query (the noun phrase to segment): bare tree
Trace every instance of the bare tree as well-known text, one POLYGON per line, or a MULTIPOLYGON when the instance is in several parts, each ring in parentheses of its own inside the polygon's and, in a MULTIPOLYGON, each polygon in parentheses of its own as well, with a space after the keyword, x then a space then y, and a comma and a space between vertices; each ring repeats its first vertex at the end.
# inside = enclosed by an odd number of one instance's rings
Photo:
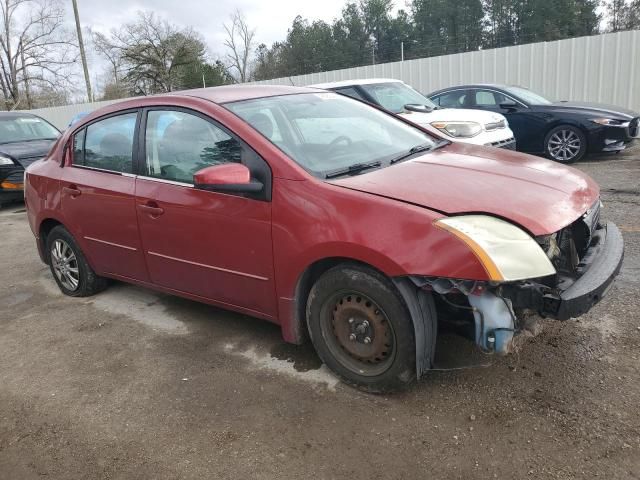
POLYGON ((106 59, 109 65, 113 83, 117 85, 121 81, 122 63, 121 49, 112 43, 112 40, 102 33, 94 32, 92 36, 95 50, 106 59))
POLYGON ((255 29, 250 28, 240 10, 236 10, 231 16, 231 21, 230 25, 222 24, 227 34, 227 38, 224 44, 230 52, 225 56, 230 64, 229 68, 234 69, 238 80, 243 83, 249 80, 249 72, 251 56, 254 46, 255 29))
POLYGON ((134 94, 143 95, 172 91, 181 87, 185 71, 190 68, 198 68, 204 62, 206 50, 204 43, 199 34, 190 29, 181 29, 158 18, 153 13, 139 12, 137 20, 111 32, 111 37, 97 36, 98 51, 112 64, 115 77, 127 82, 134 94))
POLYGON ((68 32, 64 27, 64 10, 58 0, 0 0, 0 86, 4 99, 6 109, 12 109, 21 106, 32 108, 30 86, 37 84, 55 90, 69 84, 69 67, 75 64, 75 48, 67 48, 74 45, 68 32), (22 91, 27 93, 25 102, 22 101, 22 91))

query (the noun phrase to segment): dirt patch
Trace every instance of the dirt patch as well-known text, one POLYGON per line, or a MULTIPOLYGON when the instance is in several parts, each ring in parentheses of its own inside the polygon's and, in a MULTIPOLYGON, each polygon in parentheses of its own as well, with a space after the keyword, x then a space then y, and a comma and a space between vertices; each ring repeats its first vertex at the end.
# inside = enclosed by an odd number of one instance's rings
POLYGON ((557 322, 545 320, 536 335, 524 339, 517 354, 504 358, 482 355, 467 339, 444 333, 437 342, 436 369, 407 391, 389 396, 368 395, 343 385, 323 367, 309 345, 296 347, 283 344, 278 327, 243 315, 117 283, 101 295, 88 299, 72 299, 59 294, 47 268, 40 263, 24 212, 15 207, 0 210, 1 253, 0 287, 0 479, 56 478, 155 479, 249 478, 452 479, 591 479, 595 478, 636 479, 640 477, 640 248, 640 210, 632 192, 640 180, 640 160, 627 153, 577 164, 603 186, 604 216, 625 227, 626 257, 621 275, 605 299, 580 321, 557 322))

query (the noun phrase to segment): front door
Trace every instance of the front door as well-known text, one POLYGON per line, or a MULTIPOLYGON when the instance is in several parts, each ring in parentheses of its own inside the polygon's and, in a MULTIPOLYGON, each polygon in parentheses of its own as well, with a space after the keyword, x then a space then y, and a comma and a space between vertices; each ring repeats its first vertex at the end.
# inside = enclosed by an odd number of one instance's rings
POLYGON ((99 274, 112 274, 143 281, 149 280, 139 238, 135 202, 135 178, 132 172, 135 130, 138 114, 137 110, 101 119, 76 132, 72 140, 72 149, 62 173, 61 181, 62 185, 61 202, 66 225, 80 245, 92 266, 99 274))
POLYGON ((539 133, 544 130, 545 118, 520 102, 496 90, 486 89, 476 89, 471 96, 472 108, 492 111, 504 115, 507 119, 516 139, 517 148, 519 151, 532 152, 538 152, 542 151, 542 141, 544 136, 539 133), (500 105, 506 102, 511 102, 517 104, 512 108, 502 108, 500 105))
POLYGON ((165 109, 150 109, 145 112, 143 150, 136 187, 136 203, 141 236, 151 281, 158 285, 245 309, 271 317, 276 317, 276 305, 273 269, 270 196, 267 190, 257 197, 242 196, 212 192, 196 189, 192 184, 194 173, 208 166, 228 162, 243 162, 257 177, 271 176, 267 164, 246 145, 210 119, 190 111, 165 109))

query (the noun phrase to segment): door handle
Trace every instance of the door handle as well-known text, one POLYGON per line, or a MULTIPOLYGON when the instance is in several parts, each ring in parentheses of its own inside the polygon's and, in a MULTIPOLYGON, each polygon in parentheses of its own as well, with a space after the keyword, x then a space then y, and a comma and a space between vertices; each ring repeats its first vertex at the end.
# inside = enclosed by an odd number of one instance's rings
POLYGON ((67 187, 63 187, 63 192, 68 194, 72 197, 74 198, 79 196, 82 192, 75 185, 71 185, 67 187))
POLYGON ((160 207, 154 202, 148 202, 145 204, 138 204, 138 208, 142 211, 148 214, 152 217, 158 217, 164 213, 164 209, 160 207))

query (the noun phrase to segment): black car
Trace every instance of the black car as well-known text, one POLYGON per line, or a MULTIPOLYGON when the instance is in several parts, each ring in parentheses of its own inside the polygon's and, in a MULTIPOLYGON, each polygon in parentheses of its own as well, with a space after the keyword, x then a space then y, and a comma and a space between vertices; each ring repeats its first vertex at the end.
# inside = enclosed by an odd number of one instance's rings
POLYGON ((558 162, 569 163, 581 159, 586 153, 607 152, 620 152, 634 139, 640 137, 640 122, 638 113, 619 107, 590 103, 564 101, 553 102, 523 87, 485 84, 451 87, 433 92, 426 95, 439 106, 449 108, 466 108, 487 110, 503 114, 507 119, 516 139, 517 150, 529 153, 542 154, 558 162))
POLYGON ((55 127, 43 119, 35 115, 26 113, 0 112, 0 205, 23 198, 23 181, 25 168, 35 161, 45 156, 60 133, 55 127))

